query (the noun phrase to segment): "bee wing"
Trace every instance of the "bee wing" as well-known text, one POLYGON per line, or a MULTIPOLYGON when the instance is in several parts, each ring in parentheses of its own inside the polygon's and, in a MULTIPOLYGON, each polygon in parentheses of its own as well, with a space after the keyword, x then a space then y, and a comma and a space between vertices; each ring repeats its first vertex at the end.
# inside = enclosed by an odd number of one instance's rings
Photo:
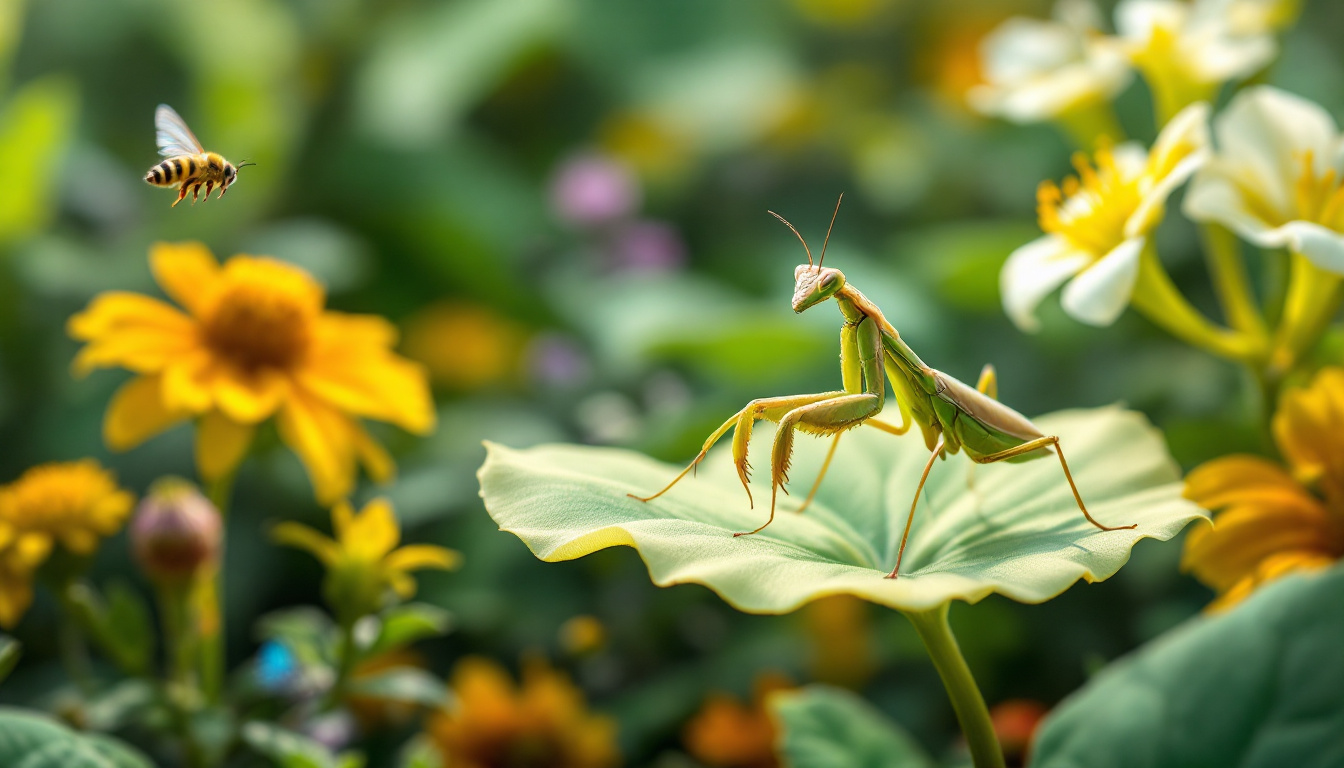
POLYGON ((201 154, 204 149, 183 120, 172 108, 165 104, 159 104, 155 112, 156 141, 160 155, 167 157, 201 154))

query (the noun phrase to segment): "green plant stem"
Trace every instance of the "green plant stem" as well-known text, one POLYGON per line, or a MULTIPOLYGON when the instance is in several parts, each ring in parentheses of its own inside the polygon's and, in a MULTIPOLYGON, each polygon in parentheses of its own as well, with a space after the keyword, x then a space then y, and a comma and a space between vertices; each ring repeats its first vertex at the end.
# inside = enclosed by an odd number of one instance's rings
POLYGON ((1119 122, 1110 101, 1097 101, 1079 105, 1058 115, 1056 122, 1062 131, 1077 149, 1089 152, 1094 151, 1102 140, 1118 143, 1125 141, 1126 134, 1119 122))
POLYGON ((946 689, 968 745, 975 768, 1004 768, 1005 760, 985 703, 948 624, 949 603, 944 603, 928 611, 906 613, 921 638, 946 689))
POLYGON ((198 579, 193 600, 199 631, 201 685, 206 701, 216 705, 220 699, 226 670, 225 621, 223 609, 224 585, 224 563, 226 554, 228 509, 236 472, 231 472, 207 484, 207 496, 219 512, 223 533, 213 572, 203 573, 198 579))
POLYGON ((1268 334, 1266 323, 1259 310, 1246 271, 1239 244, 1234 234, 1223 226, 1215 224, 1206 224, 1202 229, 1204 249, 1212 280, 1227 321, 1233 328, 1249 335, 1255 335, 1267 340, 1268 334))
POLYGON ((1334 273, 1322 270, 1301 254, 1294 253, 1290 255, 1289 276, 1282 313, 1269 359, 1267 378, 1276 386, 1295 369, 1304 354, 1314 347, 1326 330, 1330 321, 1337 312, 1344 294, 1341 277, 1334 273))
POLYGON ((178 686, 189 688, 193 683, 193 641, 188 607, 189 589, 186 585, 159 585, 157 593, 161 618, 164 647, 168 649, 169 661, 168 679, 178 686))
POLYGON ((1255 335, 1232 330, 1215 324, 1193 307, 1174 284, 1162 266, 1151 241, 1143 250, 1131 304, 1152 322, 1183 341, 1222 357, 1247 364, 1255 368, 1260 368, 1265 352, 1264 341, 1255 335))
POLYGON ((322 709, 327 710, 335 708, 341 701, 358 657, 355 636, 355 630, 356 620, 342 619, 340 623, 340 630, 336 676, 326 698, 322 709))

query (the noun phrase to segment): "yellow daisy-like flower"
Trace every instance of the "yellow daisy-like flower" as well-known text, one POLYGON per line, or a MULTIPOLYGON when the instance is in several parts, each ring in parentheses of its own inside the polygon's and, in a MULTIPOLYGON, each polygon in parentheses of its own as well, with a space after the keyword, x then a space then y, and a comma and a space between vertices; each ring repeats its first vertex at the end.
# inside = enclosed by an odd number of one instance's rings
POLYGON ((350 493, 358 462, 377 480, 389 479, 395 468, 389 456, 366 432, 359 418, 388 421, 417 434, 432 431, 435 415, 423 368, 392 353, 396 329, 381 317, 326 312, 324 290, 309 274, 293 266, 265 257, 235 256, 221 266, 200 243, 160 244, 151 248, 150 263, 157 282, 181 309, 147 296, 124 292, 105 292, 69 321, 69 333, 86 343, 73 364, 79 375, 101 367, 124 367, 140 375, 115 394, 104 420, 104 439, 113 450, 126 450, 184 419, 196 418, 196 455, 199 472, 208 481, 228 475, 243 458, 258 424, 275 414, 281 437, 304 462, 320 502, 331 503, 350 493))
POLYGON ((119 530, 134 505, 134 495, 118 487, 112 474, 101 468, 95 460, 41 465, 28 470, 16 481, 0 488, 0 627, 14 627, 32 602, 32 573, 44 562, 57 542, 74 554, 85 555, 94 552, 100 539, 119 530))
POLYGON ((1211 608, 1222 609, 1239 602, 1262 584, 1291 572, 1327 567, 1344 556, 1344 368, 1326 368, 1318 373, 1308 387, 1286 392, 1272 423, 1275 437, 1288 467, 1256 456, 1237 455, 1211 460, 1190 473, 1186 480, 1186 497, 1215 512, 1214 526, 1192 530, 1186 542, 1182 566, 1219 593, 1211 608))
POLYGON ((457 551, 433 545, 410 545, 399 548, 400 528, 391 504, 385 499, 374 499, 357 515, 348 503, 342 501, 331 510, 335 540, 305 525, 289 522, 279 524, 272 531, 272 538, 279 543, 307 550, 320 560, 327 569, 326 599, 340 612, 357 617, 373 611, 389 586, 402 600, 411 597, 416 589, 416 583, 410 572, 429 568, 452 570, 460 564, 461 556, 457 551))
POLYGON ((563 674, 538 659, 524 665, 521 686, 517 686, 498 663, 481 657, 467 657, 456 664, 451 683, 456 701, 451 710, 436 714, 427 722, 426 731, 441 752, 446 765, 456 768, 508 768, 512 766, 547 766, 551 768, 608 768, 621 762, 615 743, 616 723, 610 718, 589 713, 582 692, 563 674))

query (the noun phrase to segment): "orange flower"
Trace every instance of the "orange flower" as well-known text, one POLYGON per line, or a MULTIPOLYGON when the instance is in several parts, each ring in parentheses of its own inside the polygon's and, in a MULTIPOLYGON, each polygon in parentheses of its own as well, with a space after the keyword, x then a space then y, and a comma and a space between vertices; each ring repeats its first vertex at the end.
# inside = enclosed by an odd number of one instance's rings
POLYGON ((382 318, 325 311, 325 292, 307 272, 268 257, 234 256, 222 267, 200 243, 158 244, 151 249, 150 264, 158 283, 182 310, 151 297, 125 292, 105 292, 69 321, 70 336, 88 342, 73 363, 77 375, 102 367, 124 367, 139 375, 115 394, 104 419, 104 439, 113 450, 126 450, 184 419, 196 419, 196 457, 200 474, 208 481, 227 476, 243 458, 257 425, 275 414, 281 437, 304 462, 319 500, 328 505, 350 493, 358 462, 377 480, 389 479, 395 468, 388 454, 364 431, 360 417, 391 422, 417 434, 432 431, 435 416, 423 369, 391 352, 396 330, 382 318))
POLYGON ((1187 538, 1182 566, 1219 593, 1211 608, 1220 610, 1241 600, 1262 584, 1291 572, 1327 567, 1344 555, 1344 368, 1325 368, 1317 374, 1308 387, 1285 392, 1273 421, 1274 435, 1288 467, 1255 456, 1237 455, 1215 459, 1197 468, 1187 476, 1185 496, 1215 512, 1214 526, 1194 529, 1187 538))
POLYGON ((727 694, 710 694, 700 710, 686 726, 683 736, 688 752, 702 763, 717 768, 775 768, 780 764, 774 750, 778 728, 765 708, 766 698, 773 692, 793 688, 792 683, 779 674, 764 674, 756 680, 752 703, 748 705, 727 694))
POLYGON ((524 665, 521 687, 515 685, 503 668, 493 660, 469 656, 456 664, 451 685, 457 699, 453 709, 433 716, 427 724, 427 732, 451 768, 508 768, 514 766, 545 766, 549 768, 606 768, 620 763, 615 743, 616 723, 609 718, 589 713, 581 691, 563 674, 537 659, 524 665))

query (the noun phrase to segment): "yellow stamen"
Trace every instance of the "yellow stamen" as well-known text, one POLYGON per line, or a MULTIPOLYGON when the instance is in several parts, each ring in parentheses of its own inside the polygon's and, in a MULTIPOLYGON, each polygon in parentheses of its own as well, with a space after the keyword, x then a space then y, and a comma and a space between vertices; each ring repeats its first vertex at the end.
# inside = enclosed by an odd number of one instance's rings
POLYGON ((1045 181, 1038 189, 1038 218, 1043 231, 1063 237, 1078 249, 1100 258, 1125 240, 1124 226, 1140 202, 1140 176, 1127 177, 1117 163, 1108 143, 1104 141, 1091 160, 1084 153, 1077 153, 1071 158, 1078 175, 1065 178, 1060 186, 1045 181))

